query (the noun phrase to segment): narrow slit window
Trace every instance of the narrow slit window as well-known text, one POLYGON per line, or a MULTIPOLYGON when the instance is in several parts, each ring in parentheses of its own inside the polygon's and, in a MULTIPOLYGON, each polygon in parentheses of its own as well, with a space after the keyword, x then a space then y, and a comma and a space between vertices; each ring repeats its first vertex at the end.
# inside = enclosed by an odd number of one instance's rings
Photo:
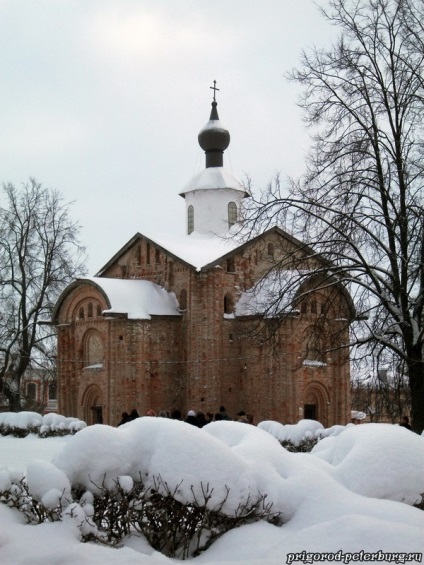
POLYGON ((191 204, 188 208, 188 234, 190 235, 194 230, 194 208, 191 204))
POLYGON ((237 207, 235 203, 236 202, 229 202, 228 207, 228 221, 229 227, 233 226, 237 221, 237 207))
POLYGON ((224 298, 224 313, 227 314, 232 314, 234 311, 234 303, 233 298, 230 294, 226 294, 224 298))
POLYGON ((179 302, 180 310, 186 310, 187 308, 187 293, 186 289, 182 289, 180 296, 179 302))
POLYGON ((228 258, 226 262, 227 270, 227 272, 235 273, 235 262, 233 257, 230 258, 228 258))

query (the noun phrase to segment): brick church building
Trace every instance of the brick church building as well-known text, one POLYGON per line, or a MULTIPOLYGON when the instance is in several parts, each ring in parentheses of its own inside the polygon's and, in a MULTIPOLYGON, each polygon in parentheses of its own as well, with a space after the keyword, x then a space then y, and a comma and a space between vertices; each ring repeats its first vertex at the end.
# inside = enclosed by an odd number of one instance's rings
POLYGON ((327 284, 315 272, 320 259, 315 256, 312 264, 308 247, 278 227, 244 239, 227 236, 239 228, 243 202, 250 194, 223 165, 223 155, 230 142, 230 135, 220 122, 214 97, 210 119, 199 134, 199 143, 206 155, 206 167, 191 180, 180 194, 185 199, 187 234, 179 236, 136 233, 95 276, 75 280, 60 296, 53 313, 58 339, 58 413, 79 418, 90 424, 101 422, 116 426, 122 412, 137 408, 142 416, 149 408, 157 411, 178 408, 183 414, 190 409, 216 413, 222 404, 232 416, 241 410, 253 415, 254 423, 269 419, 292 424, 305 417, 318 419, 324 426, 350 422, 350 374, 348 354, 334 343, 348 343, 349 321, 355 316, 352 301, 343 288, 327 284), (278 303, 277 312, 266 314, 273 295, 270 290, 277 280, 292 281, 278 303), (290 256, 297 261, 283 261, 290 256))

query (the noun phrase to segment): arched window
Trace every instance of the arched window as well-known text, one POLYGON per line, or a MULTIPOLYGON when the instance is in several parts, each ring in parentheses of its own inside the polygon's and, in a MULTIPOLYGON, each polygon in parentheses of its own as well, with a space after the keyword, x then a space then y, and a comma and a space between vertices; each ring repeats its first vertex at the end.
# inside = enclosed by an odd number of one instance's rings
POLYGON ((304 347, 305 351, 304 358, 304 362, 317 362, 321 364, 326 364, 326 341, 325 334, 320 328, 316 327, 311 327, 305 332, 304 339, 304 347))
POLYGON ((194 208, 191 204, 188 208, 187 212, 188 214, 187 220, 188 224, 188 234, 190 235, 194 230, 194 208))
POLYGON ((86 334, 84 342, 84 367, 102 367, 103 359, 103 345, 102 340, 100 334, 96 331, 91 331, 86 334))
POLYGON ((228 205, 228 223, 230 228, 233 225, 237 222, 237 207, 235 203, 236 202, 229 202, 228 205))
POLYGON ((150 252, 151 248, 149 243, 147 241, 146 246, 146 264, 150 264, 150 252))
POLYGON ((51 400, 56 400, 57 398, 57 383, 50 383, 48 389, 48 399, 51 400))
POLYGON ((171 287, 174 283, 174 266, 173 261, 168 261, 168 283, 171 287))
POLYGON ((187 308, 187 293, 186 289, 184 289, 180 292, 179 303, 180 310, 186 310, 187 308))
POLYGON ((235 262, 233 257, 230 258, 228 258, 226 263, 227 267, 227 272, 235 273, 235 262))
POLYGON ((267 249, 267 253, 269 258, 274 259, 275 247, 273 243, 268 243, 267 249))
POLYGON ((160 264, 160 250, 156 248, 155 251, 155 262, 156 264, 160 264))
POLYGON ((85 315, 84 311, 84 307, 82 305, 79 309, 79 316, 78 314, 79 319, 84 319, 85 315))
POLYGON ((97 304, 96 307, 96 315, 97 317, 101 317, 102 313, 102 310, 100 304, 97 304))
POLYGON ((141 250, 141 245, 138 245, 136 249, 135 256, 136 265, 139 266, 141 266, 142 257, 141 250))
POLYGON ((315 299, 311 299, 311 312, 312 314, 316 314, 317 312, 317 303, 315 299))
POLYGON ((92 318, 93 316, 93 305, 94 304, 90 303, 88 305, 88 318, 92 318))
POLYGON ((226 294, 224 298, 224 313, 227 314, 232 314, 234 311, 234 303, 233 298, 231 294, 226 294))
POLYGON ((26 388, 27 398, 27 399, 31 401, 35 401, 36 399, 36 395, 37 387, 35 383, 28 383, 26 388))

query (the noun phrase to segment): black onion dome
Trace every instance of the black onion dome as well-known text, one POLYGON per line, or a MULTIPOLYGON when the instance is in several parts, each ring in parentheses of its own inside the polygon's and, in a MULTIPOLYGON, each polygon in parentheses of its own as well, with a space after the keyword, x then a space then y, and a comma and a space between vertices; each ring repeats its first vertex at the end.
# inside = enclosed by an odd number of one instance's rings
POLYGON ((225 149, 229 146, 230 140, 230 135, 228 130, 223 127, 219 120, 216 101, 212 101, 212 108, 209 121, 199 133, 198 136, 198 140, 200 147, 206 152, 206 166, 222 166, 222 155, 225 149))

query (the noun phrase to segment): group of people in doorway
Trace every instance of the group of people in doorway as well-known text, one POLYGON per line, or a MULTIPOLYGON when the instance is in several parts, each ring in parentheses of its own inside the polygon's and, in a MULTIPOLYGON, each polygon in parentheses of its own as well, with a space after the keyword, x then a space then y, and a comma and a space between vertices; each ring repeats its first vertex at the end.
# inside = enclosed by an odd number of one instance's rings
MULTIPOLYGON (((200 428, 214 421, 232 420, 249 424, 253 424, 253 416, 242 410, 238 412, 235 418, 230 417, 224 406, 221 405, 218 412, 214 414, 209 412, 196 411, 192 409, 188 411, 184 418, 180 410, 176 409, 169 411, 162 410, 157 413, 152 409, 147 410, 145 416, 152 417, 159 417, 182 421, 200 428)), ((122 412, 122 417, 117 426, 120 426, 135 419, 140 417, 139 412, 134 408, 130 413, 126 412, 122 412)))

